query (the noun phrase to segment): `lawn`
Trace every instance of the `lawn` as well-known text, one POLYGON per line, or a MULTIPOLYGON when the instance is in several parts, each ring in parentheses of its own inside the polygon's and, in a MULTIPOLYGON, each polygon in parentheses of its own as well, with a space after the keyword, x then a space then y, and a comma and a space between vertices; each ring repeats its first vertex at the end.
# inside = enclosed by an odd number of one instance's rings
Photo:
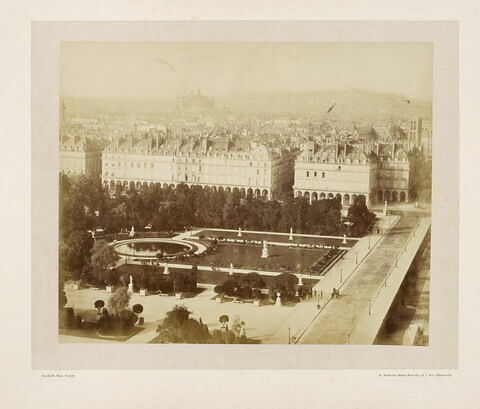
POLYGON ((199 259, 199 265, 204 265, 208 266, 212 263, 219 267, 229 267, 231 262, 237 268, 248 269, 254 271, 301 271, 306 269, 310 266, 317 260, 327 253, 327 250, 319 249, 291 248, 283 246, 268 246, 269 258, 261 258, 262 247, 258 245, 228 244, 219 244, 216 252, 204 256, 199 259))
POLYGON ((226 239, 247 240, 251 240, 260 241, 267 240, 267 242, 276 242, 297 244, 320 245, 340 247, 352 247, 357 243, 358 239, 351 238, 347 238, 347 244, 342 244, 343 238, 319 237, 297 236, 293 234, 293 240, 289 240, 289 235, 287 234, 256 233, 242 232, 242 236, 238 238, 238 231, 232 231, 214 230, 204 229, 191 236, 196 237, 204 236, 205 238, 214 237, 222 237, 226 239))

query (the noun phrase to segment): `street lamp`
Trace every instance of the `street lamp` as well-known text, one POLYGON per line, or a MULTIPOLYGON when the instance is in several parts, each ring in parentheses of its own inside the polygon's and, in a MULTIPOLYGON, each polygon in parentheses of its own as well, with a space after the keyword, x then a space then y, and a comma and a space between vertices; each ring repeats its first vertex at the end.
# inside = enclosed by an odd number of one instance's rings
POLYGON ((288 344, 292 343, 290 342, 291 340, 291 334, 290 336, 291 330, 289 326, 288 329, 288 344))
POLYGON ((340 283, 344 282, 343 281, 343 268, 340 268, 340 283))
POLYGON ((357 266, 358 264, 358 252, 359 251, 355 252, 355 259, 357 266))

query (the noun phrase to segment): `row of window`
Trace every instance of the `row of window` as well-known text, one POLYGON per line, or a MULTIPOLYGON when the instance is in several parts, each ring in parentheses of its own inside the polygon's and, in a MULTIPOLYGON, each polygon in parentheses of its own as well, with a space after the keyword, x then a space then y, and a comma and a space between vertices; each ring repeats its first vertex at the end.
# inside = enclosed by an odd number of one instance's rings
MULTIPOLYGON (((306 177, 309 178, 311 174, 315 179, 320 173, 320 172, 314 171, 306 171, 306 177)), ((321 172, 321 176, 323 178, 325 178, 325 172, 321 172)), ((340 171, 342 170, 342 167, 340 166, 338 166, 337 170, 340 171)))
MULTIPOLYGON (((316 178, 318 177, 319 172, 315 171, 311 172, 310 171, 306 171, 306 177, 309 178, 312 173, 312 175, 315 179, 316 178)), ((325 178, 325 172, 321 172, 321 177, 324 178, 325 178)))

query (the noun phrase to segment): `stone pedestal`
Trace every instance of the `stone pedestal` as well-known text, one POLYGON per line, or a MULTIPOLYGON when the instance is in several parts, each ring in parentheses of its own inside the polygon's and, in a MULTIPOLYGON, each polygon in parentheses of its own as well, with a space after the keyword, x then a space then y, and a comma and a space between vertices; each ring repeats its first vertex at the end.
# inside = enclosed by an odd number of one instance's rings
POLYGON ((290 231, 289 240, 293 240, 293 228, 290 228, 290 231))
POLYGON ((146 296, 146 289, 140 289, 139 291, 139 295, 142 296, 146 296))
POLYGON ((222 297, 216 297, 215 302, 219 304, 222 303, 222 297))
POLYGON ((112 293, 113 287, 111 286, 106 286, 106 290, 108 293, 112 293))
POLYGON ((230 263, 229 274, 231 276, 233 276, 234 272, 233 271, 233 263, 230 263))
POLYGON ((384 203, 383 215, 386 216, 388 213, 388 203, 386 200, 384 203))
POLYGON ((175 297, 177 300, 181 300, 183 298, 183 294, 181 292, 179 293, 175 293, 175 297))
POLYGON ((257 299, 253 301, 254 306, 259 307, 260 305, 260 301, 261 300, 257 299))
POLYGON ((134 284, 130 283, 128 285, 128 293, 133 293, 133 285, 134 284))

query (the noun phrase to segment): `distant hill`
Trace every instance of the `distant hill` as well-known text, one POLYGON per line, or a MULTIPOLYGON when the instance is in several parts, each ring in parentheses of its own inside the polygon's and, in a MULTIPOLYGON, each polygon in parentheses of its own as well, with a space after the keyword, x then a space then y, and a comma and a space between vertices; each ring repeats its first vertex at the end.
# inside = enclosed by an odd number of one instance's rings
POLYGON ((233 111, 252 112, 305 114, 347 119, 375 119, 397 117, 431 116, 432 106, 431 101, 410 100, 403 96, 370 92, 365 90, 333 90, 331 91, 305 92, 289 92, 261 94, 231 95, 214 98, 218 106, 225 106, 233 111), (328 115, 327 110, 334 104, 336 104, 328 115))
MULTIPOLYGON (((216 108, 227 107, 230 111, 251 114, 302 115, 326 118, 353 120, 368 120, 398 118, 423 117, 432 117, 432 102, 410 99, 400 95, 377 93, 357 89, 355 90, 344 90, 292 92, 257 93, 217 96, 213 97, 216 108), (336 105, 327 115, 327 110, 334 104, 336 105)), ((153 113, 172 112, 178 105, 178 100, 123 100, 76 98, 64 98, 67 109, 74 112, 119 113, 153 113)))

